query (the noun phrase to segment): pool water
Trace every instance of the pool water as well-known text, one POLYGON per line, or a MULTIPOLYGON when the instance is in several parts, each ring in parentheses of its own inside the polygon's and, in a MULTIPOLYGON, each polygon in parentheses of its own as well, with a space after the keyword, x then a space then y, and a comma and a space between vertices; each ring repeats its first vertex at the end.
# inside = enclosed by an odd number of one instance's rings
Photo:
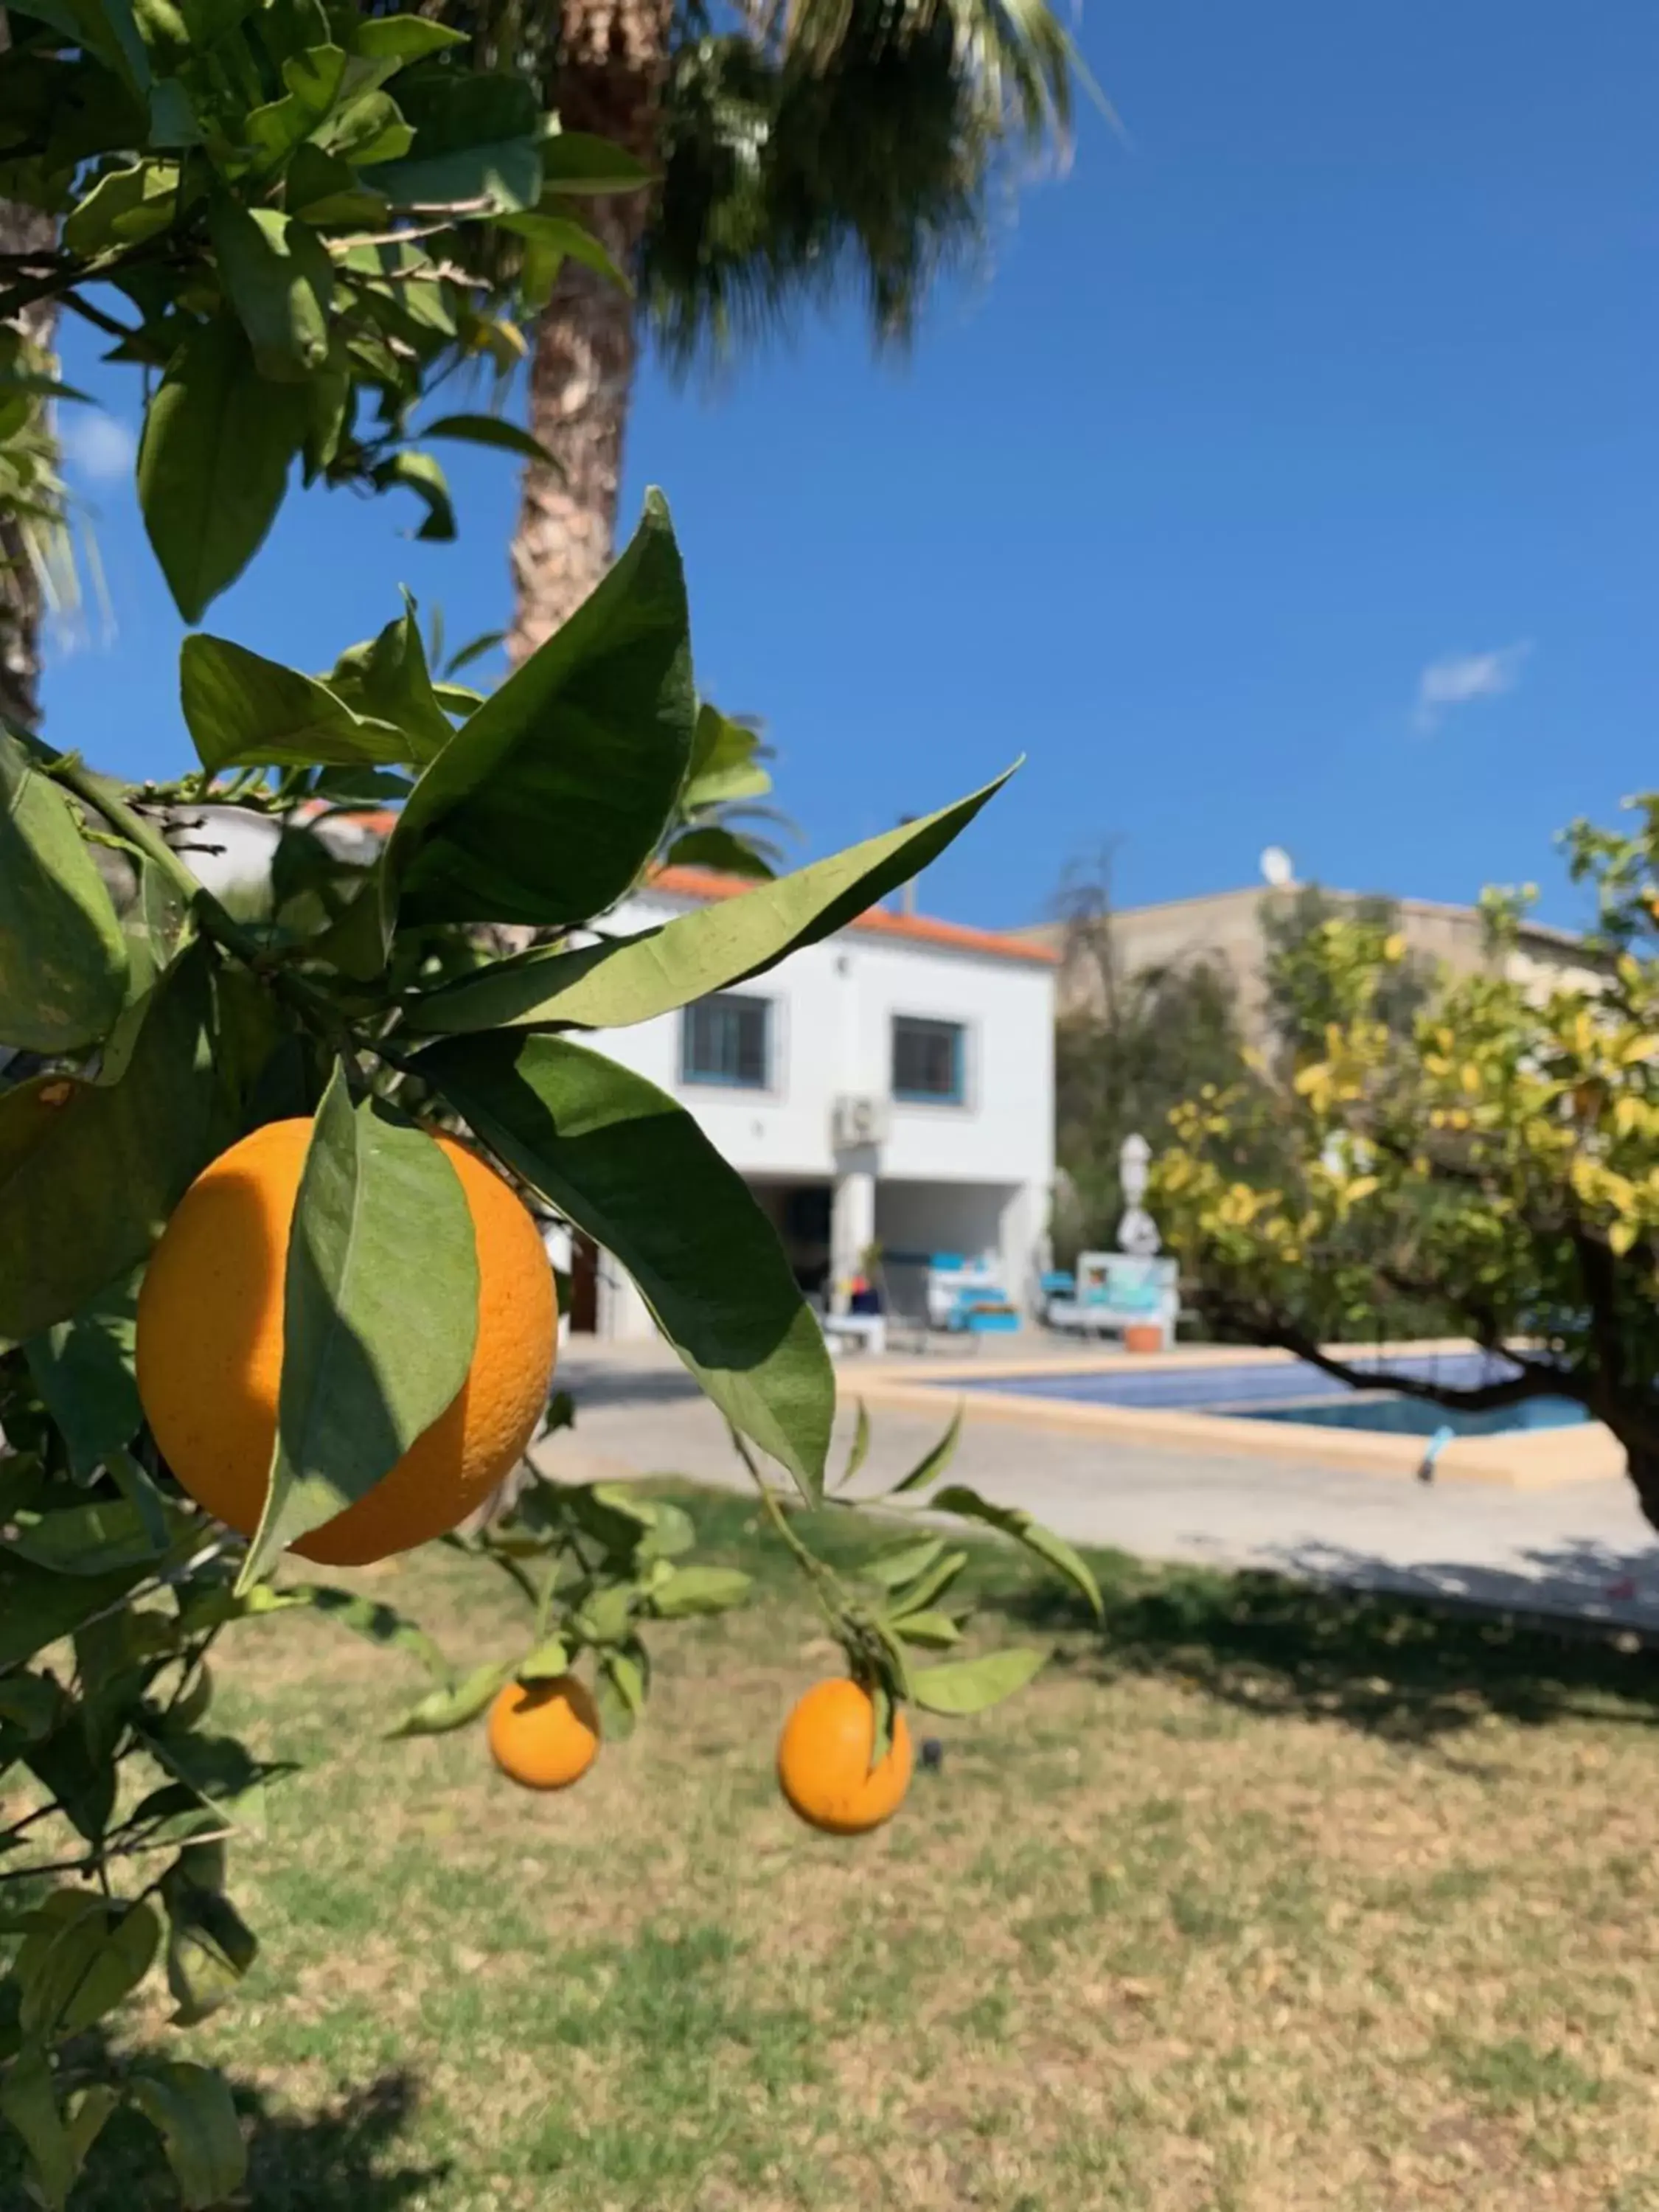
POLYGON ((1304 1360, 1139 1370, 1133 1367, 1085 1372, 1048 1371, 976 1381, 953 1380, 947 1387, 1137 1408, 1195 1411, 1223 1416, 1430 1437, 1444 1427, 1459 1436, 1483 1436, 1581 1425, 1589 1417, 1573 1401, 1550 1396, 1486 1413, 1462 1413, 1397 1395, 1388 1384, 1403 1376, 1465 1389, 1504 1378, 1515 1371, 1505 1360, 1480 1352, 1358 1357, 1353 1364, 1376 1376, 1376 1390, 1359 1391, 1304 1360))
POLYGON ((1430 1437, 1446 1428, 1457 1437, 1483 1437, 1526 1431, 1556 1429, 1584 1424, 1589 1418, 1582 1406, 1565 1398, 1544 1397, 1505 1408, 1474 1413, 1445 1408, 1425 1401, 1381 1393, 1356 1394, 1344 1402, 1209 1408, 1255 1419, 1430 1437))

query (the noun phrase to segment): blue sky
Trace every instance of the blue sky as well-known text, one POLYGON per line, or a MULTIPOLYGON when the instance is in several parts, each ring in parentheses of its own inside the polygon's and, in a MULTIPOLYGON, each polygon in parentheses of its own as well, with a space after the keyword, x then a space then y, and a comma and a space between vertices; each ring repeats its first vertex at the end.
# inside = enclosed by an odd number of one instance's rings
MULTIPOLYGON (((876 363, 853 306, 708 390, 676 391, 647 366, 632 424, 626 506, 652 481, 666 489, 689 562, 700 683, 728 709, 763 715, 780 749, 781 794, 816 854, 945 801, 1025 751, 1024 773, 927 881, 930 909, 996 926, 1040 916, 1066 866, 1112 842, 1118 899, 1133 904, 1249 883, 1264 845, 1285 845, 1304 878, 1461 901, 1487 881, 1540 880, 1547 918, 1575 919, 1550 843, 1560 824, 1658 781, 1654 526, 1659 483, 1659 179, 1651 149, 1659 15, 1644 0, 1568 11, 1547 0, 1462 0, 1455 9, 1140 0, 1084 14, 1082 47, 1124 119, 1127 144, 1085 112, 1070 174, 1030 185, 1000 230, 990 273, 940 296, 908 362, 876 363)), ((507 457, 479 453, 453 467, 463 534, 453 547, 415 545, 400 502, 296 495, 251 575, 210 611, 209 628, 315 668, 393 614, 400 580, 442 609, 455 639, 503 621, 514 483, 507 457)), ((178 623, 142 538, 118 429, 82 420, 74 431, 109 582, 116 636, 56 656, 46 690, 50 735, 131 775, 174 770, 189 757, 176 708, 178 623)), ((131 370, 100 371, 72 332, 68 371, 132 418, 131 370)))

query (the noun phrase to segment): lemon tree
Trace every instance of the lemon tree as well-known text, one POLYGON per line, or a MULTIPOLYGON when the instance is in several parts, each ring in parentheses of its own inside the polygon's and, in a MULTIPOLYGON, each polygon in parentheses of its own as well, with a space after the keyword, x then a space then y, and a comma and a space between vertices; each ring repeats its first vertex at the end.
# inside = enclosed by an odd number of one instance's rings
POLYGON ((1290 1064, 1200 1092, 1174 1115, 1175 1142, 1155 1166, 1155 1198, 1195 1298, 1232 1335, 1288 1348, 1352 1382, 1366 1378, 1339 1343, 1373 1336, 1404 1300, 1445 1334, 1468 1337, 1504 1358, 1494 1379, 1468 1389, 1392 1376, 1389 1386, 1455 1408, 1492 1411, 1547 1395, 1572 1399, 1618 1437, 1644 1513, 1659 1521, 1659 796, 1632 800, 1632 826, 1620 831, 1576 823, 1563 837, 1572 877, 1594 887, 1599 918, 1576 969, 1540 977, 1521 954, 1516 926, 1533 892, 1486 894, 1491 957, 1481 972, 1437 983, 1407 1026, 1384 1018, 1405 953, 1402 940, 1375 919, 1331 917, 1303 945, 1300 958, 1316 964, 1327 1022, 1290 1064))

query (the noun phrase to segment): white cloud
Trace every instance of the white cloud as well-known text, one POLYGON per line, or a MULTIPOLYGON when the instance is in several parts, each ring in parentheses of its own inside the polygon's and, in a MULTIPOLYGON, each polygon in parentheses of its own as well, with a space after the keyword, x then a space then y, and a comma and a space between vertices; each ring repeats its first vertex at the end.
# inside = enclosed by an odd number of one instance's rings
POLYGON ((1413 720, 1416 727, 1424 732, 1434 729, 1449 711, 1475 701, 1500 696, 1516 689, 1522 665, 1532 648, 1530 641, 1524 641, 1485 652, 1445 655, 1427 665, 1419 675, 1413 720))
POLYGON ((89 483, 110 483, 130 476, 135 465, 137 443, 133 431, 120 419, 96 409, 65 405, 59 412, 59 434, 65 459, 71 471, 89 483))

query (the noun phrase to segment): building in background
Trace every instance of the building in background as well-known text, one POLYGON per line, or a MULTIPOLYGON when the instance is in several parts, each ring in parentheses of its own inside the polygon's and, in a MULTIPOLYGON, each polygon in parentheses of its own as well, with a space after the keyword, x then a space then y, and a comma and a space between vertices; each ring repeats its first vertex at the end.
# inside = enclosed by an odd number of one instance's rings
MULTIPOLYGON (((992 1259, 1010 1302, 1030 1312, 1044 1267, 1054 1173, 1054 1030, 1056 953, 1045 944, 875 908, 833 937, 804 949, 755 981, 636 1027, 599 1033, 595 1046, 661 1087, 692 1112, 711 1140, 745 1179, 776 1228, 798 1279, 809 1295, 831 1302, 873 1245, 880 1248, 879 1279, 892 1312, 921 1319, 927 1263, 943 1255, 992 1259)), ((666 868, 606 920, 619 933, 647 929, 750 886, 700 869, 666 868)), ((574 1320, 611 1335, 647 1334, 653 1326, 630 1285, 599 1255, 595 1290, 574 1320)))
MULTIPOLYGON (((1057 1000, 1060 1012, 1098 1011, 1102 990, 1101 963, 1089 944, 1090 930, 1109 930, 1118 974, 1127 976, 1156 969, 1184 967, 1206 961, 1224 969, 1235 986, 1246 1042, 1265 1042, 1266 1012, 1264 906, 1290 912, 1301 895, 1300 886, 1287 884, 1277 889, 1248 888, 1116 911, 1082 924, 1055 921, 1015 931, 1018 939, 1050 952, 1058 960, 1057 1000)), ((1461 975, 1484 969, 1489 961, 1481 916, 1477 909, 1411 898, 1389 901, 1409 955, 1461 975)), ((1595 971, 1577 935, 1524 921, 1514 951, 1504 957, 1506 973, 1542 994, 1560 983, 1593 985, 1595 971)), ((1323 895, 1336 904, 1361 902, 1357 894, 1330 890, 1323 895)))

